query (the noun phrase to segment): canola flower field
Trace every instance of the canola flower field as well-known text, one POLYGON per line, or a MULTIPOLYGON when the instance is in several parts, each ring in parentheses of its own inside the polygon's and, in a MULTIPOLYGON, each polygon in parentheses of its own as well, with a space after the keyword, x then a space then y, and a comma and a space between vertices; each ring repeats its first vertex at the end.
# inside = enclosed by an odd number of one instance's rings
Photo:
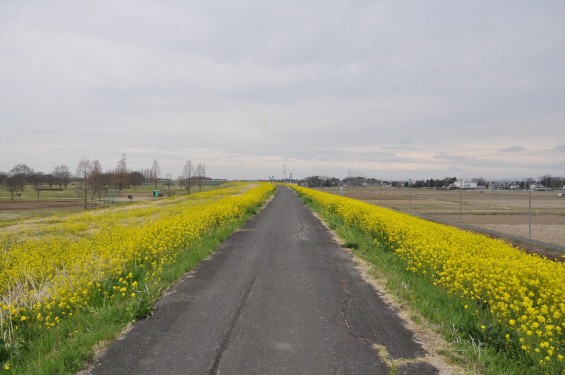
POLYGON ((542 373, 559 374, 565 373, 565 263, 554 261, 535 255, 526 253, 500 240, 491 239, 486 236, 431 222, 405 214, 352 199, 300 187, 292 186, 299 194, 315 203, 325 212, 339 217, 349 226, 353 227, 368 235, 377 243, 383 244, 405 261, 407 270, 427 277, 435 285, 459 297, 465 309, 476 308, 476 320, 477 330, 486 341, 493 343, 501 350, 507 350, 510 355, 517 355, 542 373))
MULTIPOLYGON (((236 183, 229 187, 182 197, 165 199, 154 202, 52 217, 35 221, 30 220, 2 228, 0 235, 0 346, 6 347, 18 340, 27 329, 53 329, 67 317, 84 313, 93 302, 108 299, 133 299, 144 293, 143 286, 151 283, 151 278, 158 278, 161 271, 175 261, 177 255, 212 229, 237 220, 258 207, 272 194, 274 186, 270 184, 244 184, 236 183)), ((0 350, 0 363, 6 371, 10 369, 10 358, 6 351, 0 350)))

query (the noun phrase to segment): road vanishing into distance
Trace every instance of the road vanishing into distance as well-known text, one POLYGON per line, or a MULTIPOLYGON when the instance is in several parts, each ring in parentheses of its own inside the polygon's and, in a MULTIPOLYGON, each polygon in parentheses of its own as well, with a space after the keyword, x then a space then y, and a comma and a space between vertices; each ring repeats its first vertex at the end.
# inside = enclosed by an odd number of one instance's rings
POLYGON ((426 353, 395 313, 379 296, 372 286, 366 282, 355 268, 350 255, 338 245, 327 230, 293 191, 280 187, 273 200, 257 215, 240 230, 233 234, 214 254, 188 274, 160 300, 151 318, 139 321, 122 338, 111 345, 85 372, 92 374, 152 374, 369 374, 435 374, 439 371, 430 364, 420 360, 426 353), (385 347, 389 358, 381 354, 385 347))

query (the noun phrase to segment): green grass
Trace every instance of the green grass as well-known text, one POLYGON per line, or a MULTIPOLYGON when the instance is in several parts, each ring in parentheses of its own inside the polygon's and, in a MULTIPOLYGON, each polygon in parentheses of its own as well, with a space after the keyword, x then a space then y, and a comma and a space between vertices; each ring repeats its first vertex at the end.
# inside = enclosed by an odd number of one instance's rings
MULTIPOLYGON (((39 329, 25 336, 26 347, 21 349, 21 354, 11 361, 11 374, 47 375, 56 374, 74 374, 94 358, 96 349, 106 346, 118 336, 128 324, 135 320, 149 316, 152 312, 155 304, 165 290, 183 275, 214 251, 232 233, 244 224, 260 207, 256 207, 249 210, 246 216, 237 221, 214 229, 197 242, 178 255, 175 263, 161 272, 156 283, 139 285, 139 291, 135 299, 107 299, 101 298, 92 305, 84 309, 77 315, 63 319, 61 323, 51 330, 39 329)), ((142 273, 134 276, 137 281, 145 279, 142 273)), ((112 288, 109 283, 105 288, 112 288)))
POLYGON ((319 214, 344 242, 346 247, 350 248, 356 256, 370 263, 372 267, 371 274, 377 279, 384 280, 388 292, 399 302, 408 307, 412 320, 416 323, 432 329, 451 345, 439 352, 448 362, 459 366, 471 373, 504 375, 519 374, 536 374, 540 372, 524 360, 517 348, 505 347, 505 339, 486 344, 484 338, 488 332, 491 336, 496 327, 495 323, 487 325, 484 330, 478 325, 477 312, 481 315, 482 307, 466 300, 466 309, 460 297, 450 294, 444 289, 434 286, 430 280, 421 275, 412 273, 406 270, 407 264, 397 256, 393 250, 382 244, 377 243, 369 236, 354 228, 349 227, 337 216, 326 212, 308 198, 306 203, 319 214))
MULTIPOLYGON (((77 192, 73 186, 69 185, 66 190, 60 190, 42 191, 38 201, 36 192, 32 186, 28 185, 23 192, 19 192, 22 196, 17 196, 12 199, 8 191, 0 189, 0 228, 15 224, 22 220, 45 218, 53 215, 68 214, 84 210, 84 201, 80 192, 77 192), (19 202, 32 204, 35 202, 68 202, 68 207, 40 207, 29 209, 29 207, 16 210, 2 210, 2 202, 19 202)), ((164 197, 152 198, 153 185, 142 185, 135 188, 123 189, 119 194, 120 200, 109 201, 105 198, 92 200, 88 199, 89 210, 106 208, 133 204, 126 199, 129 194, 133 193, 146 195, 146 197, 141 199, 134 199, 133 203, 141 202, 156 199, 167 199, 167 186, 159 184, 158 189, 164 193, 164 197)), ((223 188, 231 187, 232 183, 228 182, 227 183, 202 185, 202 192, 223 188)), ((175 192, 176 196, 186 195, 186 191, 176 186, 171 186, 170 190, 175 192)), ((197 186, 192 188, 191 195, 200 192, 197 186)))
POLYGON ((10 211, 0 212, 0 228, 12 225, 24 220, 36 219, 45 218, 57 215, 65 215, 82 211, 85 209, 81 207, 70 207, 68 208, 61 208, 54 210, 30 210, 10 211))
MULTIPOLYGON (((50 201, 60 199, 76 199, 80 202, 83 196, 78 184, 69 184, 66 189, 59 190, 58 185, 54 185, 50 191, 48 186, 41 187, 46 190, 39 191, 39 201, 50 201)), ((32 185, 26 185, 23 191, 18 191, 16 195, 12 198, 11 193, 4 188, 0 188, 0 201, 38 201, 38 196, 37 192, 32 185)), ((118 191, 122 197, 127 197, 128 194, 135 193, 146 193, 150 198, 155 187, 153 184, 147 184, 129 188, 118 191)), ((166 194, 168 190, 173 191, 178 195, 185 194, 186 191, 178 185, 173 185, 169 186, 162 184, 158 184, 157 189, 161 192, 166 194)), ((211 181, 202 184, 202 191, 206 191, 228 186, 229 182, 216 183, 216 181, 211 181)), ((200 191, 197 183, 191 187, 191 193, 196 193, 200 191)), ((115 188, 108 191, 116 192, 115 188)))

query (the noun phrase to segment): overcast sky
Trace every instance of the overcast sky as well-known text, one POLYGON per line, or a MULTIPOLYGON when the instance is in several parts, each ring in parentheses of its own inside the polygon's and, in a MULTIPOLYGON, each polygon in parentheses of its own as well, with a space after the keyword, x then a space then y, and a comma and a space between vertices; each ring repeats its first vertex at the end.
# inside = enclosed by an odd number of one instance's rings
POLYGON ((55 165, 67 164, 73 172, 80 158, 98 159, 104 169, 114 169, 124 152, 130 169, 150 168, 156 158, 163 174, 179 175, 186 160, 205 164, 208 175, 215 178, 282 178, 283 166, 297 178, 318 174, 343 178, 348 174, 389 179, 460 177, 471 178, 565 176, 565 0, 517 1, 124 1, 60 1, 0 0, 0 171, 8 172, 15 164, 24 163, 37 170, 49 173, 55 165))

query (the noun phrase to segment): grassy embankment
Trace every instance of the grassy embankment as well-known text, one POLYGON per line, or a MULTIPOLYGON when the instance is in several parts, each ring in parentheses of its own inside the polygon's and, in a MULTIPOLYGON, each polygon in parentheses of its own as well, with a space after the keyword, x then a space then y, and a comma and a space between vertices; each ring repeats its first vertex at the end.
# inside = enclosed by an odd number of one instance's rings
POLYGON ((2 337, 0 344, 1 372, 18 374, 73 374, 94 356, 95 349, 114 339, 130 321, 149 315, 155 302, 164 290, 211 252, 226 238, 253 215, 272 192, 273 186, 266 184, 255 186, 235 183, 229 188, 183 197, 166 199, 134 205, 68 215, 58 215, 27 225, 25 221, 2 229, 0 235, 3 248, 0 271, 0 326, 2 337))
POLYGON ((356 255, 372 264, 374 274, 380 279, 384 279, 389 292, 411 309, 414 319, 431 326, 452 344, 452 348, 441 353, 449 360, 462 366, 472 372, 491 374, 560 374, 564 372, 565 286, 565 268, 562 264, 524 253, 504 243, 483 236, 434 223, 354 200, 312 190, 295 187, 312 209, 320 215, 356 255))

